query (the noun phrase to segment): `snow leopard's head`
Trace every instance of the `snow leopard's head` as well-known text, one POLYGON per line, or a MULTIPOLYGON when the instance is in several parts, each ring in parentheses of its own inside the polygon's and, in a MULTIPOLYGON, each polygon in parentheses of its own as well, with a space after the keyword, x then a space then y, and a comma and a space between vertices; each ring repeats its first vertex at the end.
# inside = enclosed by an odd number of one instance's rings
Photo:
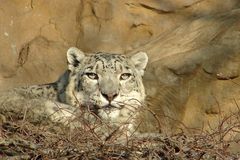
POLYGON ((147 54, 143 52, 139 52, 131 57, 127 57, 124 55, 115 54, 100 52, 92 54, 85 54, 80 50, 72 46, 67 52, 68 67, 70 71, 69 79, 69 83, 67 89, 68 96, 72 98, 70 103, 74 104, 76 101, 82 106, 97 110, 98 114, 103 117, 107 116, 112 118, 116 118, 127 112, 126 114, 130 114, 144 102, 145 94, 144 87, 142 81, 142 77, 144 73, 144 70, 147 64, 148 60, 147 54))

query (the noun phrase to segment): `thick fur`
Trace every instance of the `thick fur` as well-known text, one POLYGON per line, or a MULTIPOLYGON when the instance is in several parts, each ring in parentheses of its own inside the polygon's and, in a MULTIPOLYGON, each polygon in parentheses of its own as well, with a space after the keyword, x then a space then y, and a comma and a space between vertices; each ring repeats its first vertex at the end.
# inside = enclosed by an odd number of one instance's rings
POLYGON ((142 80, 143 73, 148 61, 147 53, 140 52, 130 57, 126 57, 125 55, 121 55, 101 52, 97 53, 86 54, 74 47, 67 50, 68 69, 59 79, 57 82, 49 84, 17 88, 12 91, 25 99, 44 99, 42 106, 45 106, 44 114, 51 115, 52 119, 61 119, 61 122, 66 117, 75 117, 76 113, 81 112, 81 110, 88 110, 95 115, 91 117, 97 116, 102 120, 118 126, 127 124, 127 128, 131 130, 134 128, 134 120, 137 115, 138 111, 144 103, 145 96, 145 92, 142 80), (69 111, 65 112, 57 112, 61 106, 69 111), (76 110, 80 110, 80 111, 76 112, 76 110))

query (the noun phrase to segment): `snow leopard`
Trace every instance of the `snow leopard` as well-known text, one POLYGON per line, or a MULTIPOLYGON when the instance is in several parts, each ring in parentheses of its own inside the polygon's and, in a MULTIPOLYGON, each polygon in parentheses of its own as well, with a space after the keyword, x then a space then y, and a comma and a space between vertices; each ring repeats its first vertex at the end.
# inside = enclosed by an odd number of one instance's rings
POLYGON ((127 129, 132 130, 134 127, 134 121, 139 109, 144 104, 145 96, 145 91, 142 79, 146 67, 148 62, 148 55, 144 52, 139 52, 131 56, 120 54, 102 52, 92 53, 86 53, 75 47, 70 47, 67 52, 67 58, 68 68, 65 72, 57 81, 53 83, 23 87, 14 89, 14 93, 28 99, 41 99, 43 103, 40 107, 45 107, 44 114, 51 115, 52 119, 64 120, 67 117, 76 117, 78 112, 79 113, 86 110, 90 112, 92 116, 89 121, 93 120, 95 118, 100 119, 105 122, 109 122, 117 126, 124 124, 127 124, 127 129), (59 108, 63 108, 63 111, 59 112, 59 108))

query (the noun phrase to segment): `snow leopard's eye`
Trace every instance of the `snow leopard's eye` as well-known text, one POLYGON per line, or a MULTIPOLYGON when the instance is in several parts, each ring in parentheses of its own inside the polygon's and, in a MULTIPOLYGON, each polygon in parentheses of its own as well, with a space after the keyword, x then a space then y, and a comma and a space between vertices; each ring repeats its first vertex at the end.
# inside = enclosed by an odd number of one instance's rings
POLYGON ((126 80, 130 78, 131 77, 131 73, 124 73, 120 75, 120 80, 126 80))
POLYGON ((93 80, 98 80, 99 78, 97 74, 95 73, 84 73, 88 76, 87 77, 93 80))

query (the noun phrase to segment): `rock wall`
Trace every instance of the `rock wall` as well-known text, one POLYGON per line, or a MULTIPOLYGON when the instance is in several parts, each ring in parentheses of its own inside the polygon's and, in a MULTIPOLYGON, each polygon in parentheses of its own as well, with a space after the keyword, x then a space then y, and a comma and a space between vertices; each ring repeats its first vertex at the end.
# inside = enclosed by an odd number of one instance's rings
POLYGON ((206 129, 217 126, 220 117, 237 111, 237 106, 240 102, 239 56, 240 50, 240 0, 227 0, 223 2, 218 0, 89 0, 73 0, 69 1, 61 0, 26 0, 16 1, 0 0, 0 91, 13 87, 28 84, 37 84, 55 81, 66 67, 65 52, 71 46, 76 46, 86 52, 103 51, 130 54, 140 50, 148 52, 150 60, 144 79, 148 95, 147 100, 152 109, 160 116, 163 129, 168 129, 170 125, 175 129, 179 127, 188 128, 202 128, 206 129))

